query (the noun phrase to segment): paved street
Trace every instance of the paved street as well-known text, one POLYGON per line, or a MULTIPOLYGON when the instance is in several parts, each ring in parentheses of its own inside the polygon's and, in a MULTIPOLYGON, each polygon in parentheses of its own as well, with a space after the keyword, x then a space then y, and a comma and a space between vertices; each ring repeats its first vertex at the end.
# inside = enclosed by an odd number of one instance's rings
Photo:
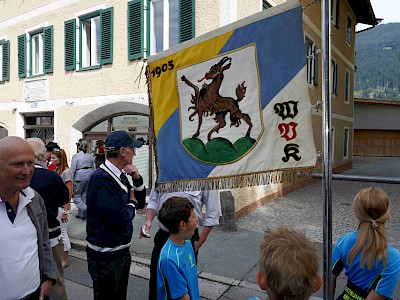
MULTIPOLYGON (((258 269, 258 248, 265 229, 283 226, 289 226, 302 231, 314 242, 317 250, 321 257, 320 269, 322 273, 322 231, 323 219, 322 210, 323 204, 321 180, 317 181, 311 185, 282 197, 259 208, 248 215, 238 220, 238 232, 224 232, 222 228, 215 228, 201 249, 199 256, 200 287, 202 299, 236 300, 257 296, 261 299, 267 299, 266 295, 257 288, 255 281, 255 274, 258 269)), ((398 233, 396 229, 400 226, 399 213, 400 190, 398 184, 386 184, 333 180, 333 224, 332 228, 333 242, 345 232, 356 228, 356 224, 352 210, 351 203, 356 192, 362 188, 370 186, 378 186, 387 192, 391 199, 392 220, 387 224, 391 244, 400 249, 398 233)), ((129 286, 129 299, 146 299, 148 280, 148 266, 153 243, 153 239, 140 240, 134 235, 131 251, 134 262, 131 269, 131 276, 129 286)), ((91 281, 87 269, 84 252, 74 251, 70 266, 65 270, 70 299, 91 299, 91 281)), ((400 158, 368 158, 356 157, 354 161, 354 169, 345 172, 344 174, 356 174, 360 175, 400 177, 400 158)), ((73 217, 73 210, 69 228, 70 236, 73 240, 74 249, 84 250, 85 244, 85 222, 73 217)), ((136 233, 145 220, 145 215, 137 215, 133 223, 136 233)), ((342 290, 347 280, 342 276, 339 281, 337 291, 342 290)), ((393 299, 400 299, 400 288, 397 287, 393 299)), ((154 235, 157 228, 156 219, 150 232, 154 235)), ((314 296, 322 298, 323 292, 322 287, 314 296)))

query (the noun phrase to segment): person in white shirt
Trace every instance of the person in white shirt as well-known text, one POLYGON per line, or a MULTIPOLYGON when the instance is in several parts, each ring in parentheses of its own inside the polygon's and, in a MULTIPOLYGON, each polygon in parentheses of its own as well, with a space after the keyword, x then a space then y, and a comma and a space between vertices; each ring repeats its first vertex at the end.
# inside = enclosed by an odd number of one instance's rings
POLYGON ((1 299, 7 300, 18 299, 43 299, 49 295, 57 277, 57 270, 54 262, 49 240, 46 210, 44 202, 40 195, 29 186, 35 167, 35 155, 34 151, 28 142, 21 138, 13 136, 9 136, 0 140, 0 255, 0 289, 1 299))

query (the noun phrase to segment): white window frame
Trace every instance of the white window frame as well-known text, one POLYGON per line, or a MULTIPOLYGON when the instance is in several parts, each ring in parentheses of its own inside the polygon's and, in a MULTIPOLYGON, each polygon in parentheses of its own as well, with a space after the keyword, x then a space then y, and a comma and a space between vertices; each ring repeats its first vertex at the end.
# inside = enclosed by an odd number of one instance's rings
POLYGON ((43 32, 38 32, 40 33, 35 33, 30 35, 30 36, 32 43, 29 48, 29 51, 31 51, 31 56, 28 57, 28 62, 30 57, 32 58, 32 66, 31 75, 34 76, 40 75, 44 73, 43 67, 44 49, 43 36, 43 32))
POLYGON ((338 73, 337 75, 338 70, 338 66, 337 62, 333 59, 331 61, 331 71, 330 78, 331 94, 334 96, 338 95, 338 73))
POLYGON ((310 85, 314 85, 315 71, 315 48, 316 46, 314 41, 308 37, 306 35, 305 39, 307 46, 306 52, 307 58, 307 81, 310 85))
POLYGON ((332 143, 331 148, 332 150, 331 155, 331 160, 332 164, 334 162, 335 152, 335 126, 332 126, 331 129, 331 145, 332 143))
POLYGON ((346 126, 344 126, 343 137, 343 160, 348 160, 349 156, 349 144, 350 132, 350 128, 346 126))
POLYGON ((79 20, 82 22, 82 39, 79 40, 83 42, 82 43, 80 50, 82 50, 82 57, 81 68, 88 68, 98 66, 100 65, 100 58, 99 51, 97 43, 97 38, 101 38, 96 36, 97 30, 97 26, 100 26, 100 14, 92 17, 88 18, 83 21, 79 20), (88 30, 87 26, 84 21, 87 21, 90 20, 90 50, 87 42, 88 36, 88 30), (97 25, 95 19, 99 19, 97 25), (95 55, 92 55, 93 51, 95 55))
POLYGON ((31 37, 35 36, 37 31, 44 28, 49 26, 48 22, 43 22, 45 23, 42 23, 26 29, 25 32, 25 37, 28 42, 27 44, 26 55, 25 60, 26 58, 27 73, 27 77, 33 76, 44 75, 43 64, 44 57, 43 53, 44 49, 43 38, 43 32, 41 33, 41 37, 39 41, 39 51, 42 53, 39 53, 39 72, 32 72, 35 70, 30 70, 30 59, 32 56, 32 69, 33 67, 35 62, 34 57, 34 53, 32 53, 33 45, 30 45, 30 43, 31 37))
POLYGON ((344 78, 345 78, 344 82, 345 86, 344 87, 344 103, 348 104, 350 103, 350 99, 351 83, 351 74, 349 70, 345 69, 345 74, 344 78))
MULTIPOLYGON (((91 7, 84 10, 79 11, 74 14, 74 17, 76 21, 76 25, 79 27, 80 22, 81 18, 84 18, 84 16, 98 12, 107 8, 106 4, 103 4, 91 7)), ((82 69, 94 67, 95 66, 91 66, 83 67, 83 63, 81 68, 80 66, 80 59, 81 41, 80 30, 76 30, 76 41, 75 45, 76 45, 75 49, 76 53, 75 53, 77 60, 76 58, 76 63, 75 70, 82 70, 82 69)), ((82 56, 83 58, 83 54, 82 52, 82 56)))
POLYGON ((339 0, 331 0, 331 24, 335 26, 336 27, 338 27, 338 20, 339 8, 338 3, 339 5, 339 0))
MULTIPOLYGON (((157 53, 157 38, 156 34, 157 30, 156 26, 159 26, 155 22, 156 19, 155 14, 156 10, 155 6, 160 2, 163 4, 162 9, 163 13, 162 26, 162 32, 163 42, 162 51, 166 50, 178 44, 179 44, 179 32, 178 33, 178 39, 175 44, 170 45, 170 12, 169 14, 170 8, 170 2, 174 0, 151 0, 150 3, 151 8, 150 12, 150 27, 151 55, 157 53)), ((176 25, 179 31, 179 8, 178 6, 176 11, 177 21, 178 21, 176 25)))
POLYGON ((352 23, 353 23, 352 19, 350 15, 347 15, 346 28, 346 42, 350 45, 351 45, 352 37, 352 31, 353 31, 352 27, 352 23))

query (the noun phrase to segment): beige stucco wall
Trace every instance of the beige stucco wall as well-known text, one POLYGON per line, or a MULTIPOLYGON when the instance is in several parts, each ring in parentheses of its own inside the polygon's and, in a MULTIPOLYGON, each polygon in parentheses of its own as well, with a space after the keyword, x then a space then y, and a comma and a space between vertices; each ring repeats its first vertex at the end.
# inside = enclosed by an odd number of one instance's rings
POLYGON ((51 3, 56 1, 52 0, 39 0, 37 1, 0 1, 0 11, 2 12, 0 15, 0 22, 2 22, 16 16, 22 15, 22 14, 31 12, 33 10, 51 3))
POLYGON ((237 9, 237 18, 238 20, 251 15, 255 13, 260 12, 262 9, 262 4, 260 0, 238 0, 237 9))
POLYGON ((217 28, 219 28, 220 24, 220 5, 219 1, 211 0, 204 0, 200 1, 196 1, 195 14, 196 12, 196 21, 195 19, 196 25, 195 32, 196 36, 199 36, 217 28))
MULTIPOLYGON (((39 13, 34 17, 18 22, 6 28, 0 29, 0 36, 7 35, 10 41, 10 80, 0 99, 2 103, 13 100, 22 101, 24 81, 29 81, 29 79, 18 79, 18 70, 17 37, 28 29, 41 24, 45 26, 53 25, 54 50, 53 55, 54 62, 53 73, 39 78, 48 79, 49 89, 49 95, 48 100, 95 96, 126 94, 146 91, 145 84, 145 78, 141 63, 132 62, 128 61, 127 46, 127 4, 121 5, 120 1, 105 1, 93 0, 91 1, 81 1, 66 5, 49 12, 39 13), (113 63, 94 70, 84 71, 64 71, 64 21, 75 18, 77 12, 89 9, 102 4, 101 8, 114 7, 113 63), (140 83, 135 79, 142 76, 140 83)), ((33 9, 32 4, 22 4, 23 10, 33 9)), ((44 6, 48 1, 40 0, 36 7, 44 6)), ((12 9, 15 5, 9 4, 8 9, 12 9)), ((16 1, 5 1, 8 3, 16 1)))
POLYGON ((8 132, 8 135, 15 135, 16 131, 16 122, 15 111, 13 111, 10 109, 8 110, 0 111, 0 126, 5 128, 8 132))

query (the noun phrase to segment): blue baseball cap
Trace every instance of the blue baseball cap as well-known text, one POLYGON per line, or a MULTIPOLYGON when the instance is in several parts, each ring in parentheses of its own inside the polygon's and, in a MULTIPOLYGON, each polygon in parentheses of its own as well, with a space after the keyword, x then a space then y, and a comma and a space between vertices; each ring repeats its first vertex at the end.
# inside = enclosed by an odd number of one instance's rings
POLYGON ((122 147, 126 147, 130 146, 131 147, 138 148, 142 146, 144 144, 140 141, 136 140, 129 135, 126 131, 120 130, 119 131, 115 131, 110 133, 107 137, 105 141, 105 143, 107 150, 118 150, 122 147))

